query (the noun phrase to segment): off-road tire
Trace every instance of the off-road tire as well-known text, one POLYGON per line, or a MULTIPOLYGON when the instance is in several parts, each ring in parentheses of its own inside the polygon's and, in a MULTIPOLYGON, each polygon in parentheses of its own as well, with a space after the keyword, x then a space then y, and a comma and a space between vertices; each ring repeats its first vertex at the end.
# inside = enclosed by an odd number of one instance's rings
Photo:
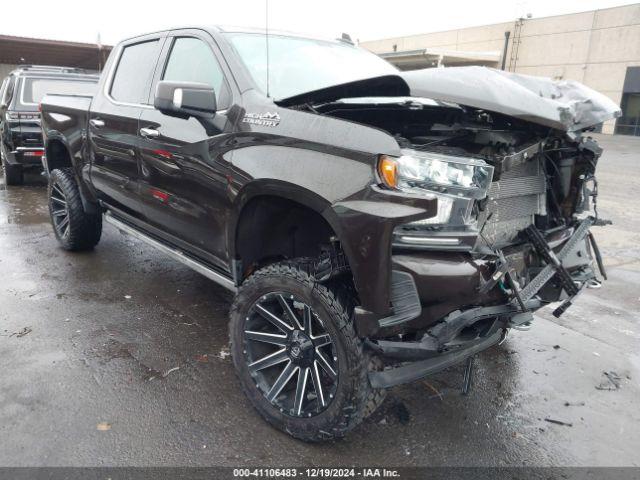
MULTIPOLYGON (((377 410, 383 403, 387 395, 387 389, 374 389, 372 387, 364 412, 364 417, 367 418, 377 410)), ((370 356, 369 369, 371 371, 382 371, 384 368, 384 364, 380 358, 376 356, 370 356)))
POLYGON ((6 186, 13 186, 22 185, 24 182, 23 170, 22 166, 18 165, 12 165, 7 162, 2 155, 1 162, 6 186))
POLYGON ((277 428, 301 440, 313 442, 330 440, 342 437, 362 421, 372 410, 378 394, 370 385, 367 377, 370 358, 363 348, 363 343, 356 333, 352 322, 354 302, 347 288, 329 287, 315 282, 309 272, 311 263, 307 258, 269 265, 253 273, 240 287, 230 310, 230 340, 233 363, 245 394, 264 419, 277 428), (322 412, 308 418, 293 417, 276 408, 259 389, 249 371, 245 353, 244 325, 252 305, 262 297, 273 292, 286 292, 304 300, 322 320, 326 330, 331 336, 337 352, 338 378, 335 394, 330 404, 322 412))
POLYGON ((57 239, 65 250, 74 251, 92 250, 100 240, 102 231, 102 216, 98 213, 88 213, 84 209, 74 172, 72 168, 54 169, 49 176, 48 193, 48 200, 51 222, 57 239), (61 210, 65 208, 68 221, 64 228, 60 228, 59 217, 61 210), (59 197, 63 197, 62 202, 59 197))

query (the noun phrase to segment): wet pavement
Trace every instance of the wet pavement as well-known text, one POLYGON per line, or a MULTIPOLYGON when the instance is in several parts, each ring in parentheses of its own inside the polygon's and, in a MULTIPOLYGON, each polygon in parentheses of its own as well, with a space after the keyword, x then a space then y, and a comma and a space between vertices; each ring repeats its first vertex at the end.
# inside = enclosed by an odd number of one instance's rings
POLYGON ((67 254, 57 246, 46 211, 44 182, 37 176, 30 177, 28 186, 7 188, 0 177, 0 456, 0 466, 114 466, 363 465, 416 466, 433 465, 640 465, 640 215, 637 185, 640 178, 640 139, 602 136, 601 141, 606 150, 599 169, 599 214, 614 221, 614 225, 596 230, 611 278, 601 290, 588 290, 559 321, 543 310, 529 332, 513 332, 505 343, 478 356, 474 388, 467 397, 459 395, 463 369, 457 366, 421 382, 392 389, 382 408, 341 442, 313 445, 301 443, 269 427, 248 404, 236 380, 227 349, 227 312, 231 298, 228 291, 106 224, 102 241, 93 253, 67 254))

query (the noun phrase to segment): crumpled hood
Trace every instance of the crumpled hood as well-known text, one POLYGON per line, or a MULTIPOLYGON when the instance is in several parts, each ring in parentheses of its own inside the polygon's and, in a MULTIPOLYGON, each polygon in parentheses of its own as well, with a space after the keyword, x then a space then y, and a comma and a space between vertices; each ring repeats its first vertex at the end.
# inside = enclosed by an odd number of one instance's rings
POLYGON ((568 132, 574 132, 620 116, 621 112, 618 106, 606 96, 575 81, 566 80, 555 81, 548 78, 517 74, 489 68, 473 66, 469 67, 435 68, 412 71, 360 80, 301 94, 278 101, 281 106, 334 101, 344 98, 380 96, 403 96, 424 97, 463 105, 499 113, 568 132))

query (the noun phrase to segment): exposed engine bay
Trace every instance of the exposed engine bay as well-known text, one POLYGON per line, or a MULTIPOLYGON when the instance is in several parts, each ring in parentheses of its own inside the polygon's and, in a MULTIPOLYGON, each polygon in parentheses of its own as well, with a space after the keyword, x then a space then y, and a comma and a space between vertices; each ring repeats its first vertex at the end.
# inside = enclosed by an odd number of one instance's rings
POLYGON ((491 175, 485 192, 463 192, 465 185, 434 181, 429 187, 441 195, 442 200, 452 200, 451 212, 447 218, 441 217, 432 222, 418 222, 404 227, 409 231, 429 230, 433 232, 449 231, 464 234, 476 230, 485 246, 500 247, 515 243, 520 231, 532 224, 545 231, 570 226, 575 215, 589 209, 589 201, 597 196, 596 166, 601 150, 594 140, 579 134, 570 136, 563 132, 496 113, 425 99, 404 98, 350 99, 312 107, 316 112, 376 127, 393 134, 406 155, 419 156, 436 155, 435 159, 443 161, 456 158, 493 168, 485 170, 491 175), (460 202, 459 198, 468 196, 472 202, 460 202))

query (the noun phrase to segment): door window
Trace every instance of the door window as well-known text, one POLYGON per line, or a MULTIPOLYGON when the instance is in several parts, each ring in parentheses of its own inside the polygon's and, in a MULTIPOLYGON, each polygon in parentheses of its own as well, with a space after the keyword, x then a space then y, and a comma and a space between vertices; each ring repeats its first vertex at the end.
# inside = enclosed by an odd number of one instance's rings
POLYGON ((158 39, 126 46, 122 51, 110 89, 110 95, 115 101, 134 104, 146 104, 152 77, 158 54, 158 39))
POLYGON ((214 89, 219 109, 227 108, 230 100, 229 91, 224 79, 223 73, 210 47, 202 40, 190 37, 180 37, 175 39, 163 76, 163 80, 187 82, 195 82, 207 84, 214 89))

